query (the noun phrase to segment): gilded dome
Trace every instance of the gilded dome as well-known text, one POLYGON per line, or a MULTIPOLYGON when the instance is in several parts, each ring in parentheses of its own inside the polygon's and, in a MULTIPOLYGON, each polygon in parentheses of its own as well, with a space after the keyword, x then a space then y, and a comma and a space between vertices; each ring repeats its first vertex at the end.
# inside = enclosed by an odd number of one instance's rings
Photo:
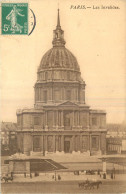
POLYGON ((75 56, 67 49, 63 46, 64 47, 54 47, 47 51, 42 58, 41 62, 40 63, 39 69, 38 69, 39 71, 43 69, 56 68, 62 68, 78 71, 80 71, 80 69, 77 61, 75 56))

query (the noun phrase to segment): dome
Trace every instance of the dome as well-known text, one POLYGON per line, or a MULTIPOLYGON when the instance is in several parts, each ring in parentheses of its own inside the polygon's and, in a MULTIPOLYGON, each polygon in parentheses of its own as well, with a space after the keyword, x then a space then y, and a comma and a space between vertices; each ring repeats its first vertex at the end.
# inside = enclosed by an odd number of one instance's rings
POLYGON ((38 69, 38 72, 42 70, 46 70, 50 69, 57 68, 75 71, 79 71, 80 73, 80 69, 77 61, 75 56, 67 49, 65 47, 65 43, 66 43, 64 39, 64 32, 61 28, 60 24, 59 9, 58 11, 57 24, 56 28, 53 32, 53 38, 52 45, 53 43, 53 48, 46 52, 42 58, 40 65, 38 69))
POLYGON ((80 69, 77 61, 75 56, 67 49, 66 49, 64 45, 63 47, 54 47, 46 52, 42 58, 38 71, 51 68, 61 68, 73 70, 78 71, 80 71, 80 69))

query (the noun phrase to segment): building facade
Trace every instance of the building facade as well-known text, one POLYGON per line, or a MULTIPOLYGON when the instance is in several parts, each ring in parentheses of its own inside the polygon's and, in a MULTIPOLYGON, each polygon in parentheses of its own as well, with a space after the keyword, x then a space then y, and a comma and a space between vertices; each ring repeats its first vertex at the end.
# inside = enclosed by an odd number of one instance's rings
POLYGON ((35 95, 35 101, 34 108, 28 109, 17 110, 18 140, 18 148, 23 152, 27 154, 31 154, 34 152, 42 152, 43 154, 56 152, 57 153, 83 153, 87 154, 100 153, 106 153, 106 114, 104 111, 96 110, 92 110, 85 102, 85 83, 81 76, 80 68, 77 61, 76 57, 65 47, 64 32, 61 28, 60 24, 59 9, 58 11, 57 24, 56 28, 53 32, 53 42, 52 40, 53 47, 48 51, 43 56, 38 69, 37 76, 37 80, 34 87, 35 95))
POLYGON ((13 154, 17 152, 17 138, 16 133, 17 129, 17 125, 16 123, 8 122, 2 122, 1 125, 0 138, 1 136, 1 155, 9 155, 13 154))
POLYGON ((107 145, 106 150, 107 154, 125 154, 126 152, 126 125, 120 124, 107 124, 107 128, 106 143, 107 145))

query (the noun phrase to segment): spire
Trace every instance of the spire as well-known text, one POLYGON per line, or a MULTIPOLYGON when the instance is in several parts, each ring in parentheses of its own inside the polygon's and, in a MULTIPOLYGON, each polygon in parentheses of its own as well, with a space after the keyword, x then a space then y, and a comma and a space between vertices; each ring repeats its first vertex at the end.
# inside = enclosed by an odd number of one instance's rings
POLYGON ((59 8, 58 8, 57 23, 56 29, 53 31, 53 39, 52 43, 54 47, 59 46, 60 46, 60 47, 65 45, 66 41, 65 43, 64 36, 64 32, 61 28, 60 23, 59 8))
POLYGON ((57 22, 57 27, 60 27, 60 18, 59 13, 59 9, 58 7, 58 11, 57 22))

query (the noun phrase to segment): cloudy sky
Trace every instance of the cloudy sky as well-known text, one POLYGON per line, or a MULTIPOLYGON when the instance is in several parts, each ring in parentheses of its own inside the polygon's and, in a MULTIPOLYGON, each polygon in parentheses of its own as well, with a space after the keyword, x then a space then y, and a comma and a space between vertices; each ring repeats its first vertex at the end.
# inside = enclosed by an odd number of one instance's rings
MULTIPOLYGON (((107 122, 122 123, 126 117, 126 37, 126 2, 122 0, 114 1, 116 0, 103 0, 102 5, 107 6, 111 5, 117 6, 121 9, 92 9, 93 6, 101 6, 101 1, 97 0, 85 1, 86 0, 81 1, 77 0, 72 1, 60 0, 59 3, 60 10, 61 26, 64 31, 64 35, 66 42, 66 47, 76 56, 81 69, 82 77, 86 83, 86 103, 95 109, 104 109, 107 113, 107 122), (90 9, 70 9, 71 5, 75 6, 80 5, 90 6, 90 9)), ((0 52, 1 56, 1 92, 1 96, 2 100, 1 105, 1 121, 9 121, 16 122, 16 109, 27 107, 33 107, 34 103, 34 89, 33 87, 36 81, 36 73, 41 59, 45 52, 52 47, 52 43, 53 31, 56 26, 58 1, 54 0, 32 0, 28 2, 30 7, 34 12, 36 17, 37 23, 35 30, 30 36, 0 36, 1 48, 0 52)))

